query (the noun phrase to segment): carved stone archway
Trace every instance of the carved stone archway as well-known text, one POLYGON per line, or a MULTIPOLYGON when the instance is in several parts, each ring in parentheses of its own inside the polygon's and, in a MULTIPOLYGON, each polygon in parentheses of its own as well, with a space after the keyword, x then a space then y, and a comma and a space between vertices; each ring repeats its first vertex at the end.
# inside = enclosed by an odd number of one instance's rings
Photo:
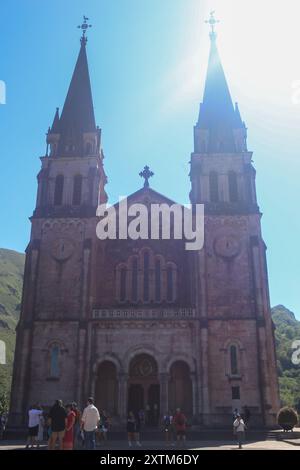
POLYGON ((129 366, 128 387, 128 411, 132 411, 137 414, 140 410, 144 410, 145 418, 145 424, 150 425, 157 425, 159 421, 160 405, 160 386, 158 374, 158 368, 157 363, 153 357, 148 354, 142 353, 144 354, 139 354, 132 359, 129 366))

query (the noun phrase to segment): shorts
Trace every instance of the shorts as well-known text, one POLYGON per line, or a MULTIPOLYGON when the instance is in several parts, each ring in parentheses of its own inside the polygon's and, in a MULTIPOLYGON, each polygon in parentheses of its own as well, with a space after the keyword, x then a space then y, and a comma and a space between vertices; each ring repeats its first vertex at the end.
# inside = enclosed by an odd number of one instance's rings
POLYGON ((177 436, 182 437, 184 437, 186 435, 186 431, 184 430, 177 430, 177 436))
POLYGON ((39 428, 39 425, 37 425, 33 427, 29 427, 28 430, 28 435, 31 437, 37 437, 39 428))
POLYGON ((65 430, 61 431, 52 431, 50 438, 56 441, 57 439, 57 437, 60 441, 61 440, 63 439, 65 434, 65 430))

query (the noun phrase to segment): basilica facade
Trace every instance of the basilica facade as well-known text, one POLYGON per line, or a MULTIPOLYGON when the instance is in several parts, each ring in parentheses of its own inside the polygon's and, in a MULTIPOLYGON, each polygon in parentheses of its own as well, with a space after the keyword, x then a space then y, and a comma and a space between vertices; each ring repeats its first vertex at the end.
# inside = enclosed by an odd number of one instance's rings
MULTIPOLYGON (((57 111, 47 135, 47 153, 41 158, 36 207, 31 218, 32 228, 30 241, 27 248, 21 316, 18 326, 11 400, 10 420, 13 427, 25 424, 29 406, 37 402, 47 408, 58 398, 66 402, 75 400, 83 407, 88 396, 94 396, 98 407, 107 410, 114 422, 123 423, 129 410, 145 410, 148 425, 157 425, 160 415, 180 407, 192 423, 204 426, 222 426, 232 424, 232 409, 247 405, 257 426, 273 426, 279 406, 279 400, 273 323, 271 319, 265 245, 261 232, 261 213, 257 201, 252 153, 247 149, 247 130, 237 106, 233 104, 218 52, 215 31, 210 34, 211 47, 203 99, 194 131, 194 150, 190 158, 191 204, 205 204, 204 247, 196 251, 187 251, 184 240, 99 239, 96 234, 98 205, 107 203, 106 184, 100 127, 96 127, 87 57, 87 39, 83 33, 78 58, 62 112, 57 111)), ((146 178, 145 184, 128 198, 128 205, 138 203, 150 208, 154 204, 174 205, 173 201, 151 188, 146 178)))

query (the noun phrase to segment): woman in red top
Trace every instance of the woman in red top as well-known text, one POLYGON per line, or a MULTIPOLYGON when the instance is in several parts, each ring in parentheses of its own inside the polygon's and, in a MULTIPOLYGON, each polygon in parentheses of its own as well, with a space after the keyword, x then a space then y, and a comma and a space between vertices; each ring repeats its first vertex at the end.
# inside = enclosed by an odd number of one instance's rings
POLYGON ((180 408, 177 408, 176 413, 173 418, 173 425, 175 426, 177 437, 177 444, 178 442, 178 445, 181 440, 182 442, 185 447, 186 435, 186 431, 187 421, 185 416, 182 412, 180 408))
POLYGON ((74 438, 74 428, 76 416, 74 412, 73 410, 72 412, 72 405, 70 404, 66 406, 67 414, 67 423, 64 437, 63 442, 63 450, 73 450, 74 438))

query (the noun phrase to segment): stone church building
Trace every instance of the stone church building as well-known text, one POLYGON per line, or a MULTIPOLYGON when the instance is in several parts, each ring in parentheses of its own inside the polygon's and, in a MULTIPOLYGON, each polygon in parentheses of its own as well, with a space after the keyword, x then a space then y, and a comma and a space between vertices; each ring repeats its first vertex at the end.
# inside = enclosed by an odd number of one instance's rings
MULTIPOLYGON (((53 123, 47 134, 47 153, 41 159, 36 206, 31 218, 32 228, 30 241, 27 248, 21 316, 18 326, 10 410, 11 426, 26 424, 28 406, 37 402, 47 408, 58 398, 66 402, 75 400, 82 408, 88 396, 94 396, 98 407, 108 411, 114 422, 123 423, 129 410, 145 410, 147 423, 155 426, 161 414, 180 406, 191 422, 206 426, 231 425, 233 409, 248 405, 256 425, 273 426, 279 406, 279 400, 273 324, 271 320, 265 245, 261 232, 261 214, 257 201, 252 152, 247 149, 247 130, 237 106, 233 104, 218 52, 214 30, 210 35, 211 47, 203 99, 194 132, 194 149, 190 160, 191 204, 205 204, 205 238, 203 250, 186 251, 184 240, 99 240, 96 234, 98 205, 107 202, 105 188, 106 180, 100 128, 96 126, 87 58, 87 39, 83 33, 79 54, 62 112, 57 109, 53 123)), ((149 187, 146 170, 145 185, 129 197, 128 204, 141 203, 149 207, 154 203, 174 204, 170 199, 149 187)))

